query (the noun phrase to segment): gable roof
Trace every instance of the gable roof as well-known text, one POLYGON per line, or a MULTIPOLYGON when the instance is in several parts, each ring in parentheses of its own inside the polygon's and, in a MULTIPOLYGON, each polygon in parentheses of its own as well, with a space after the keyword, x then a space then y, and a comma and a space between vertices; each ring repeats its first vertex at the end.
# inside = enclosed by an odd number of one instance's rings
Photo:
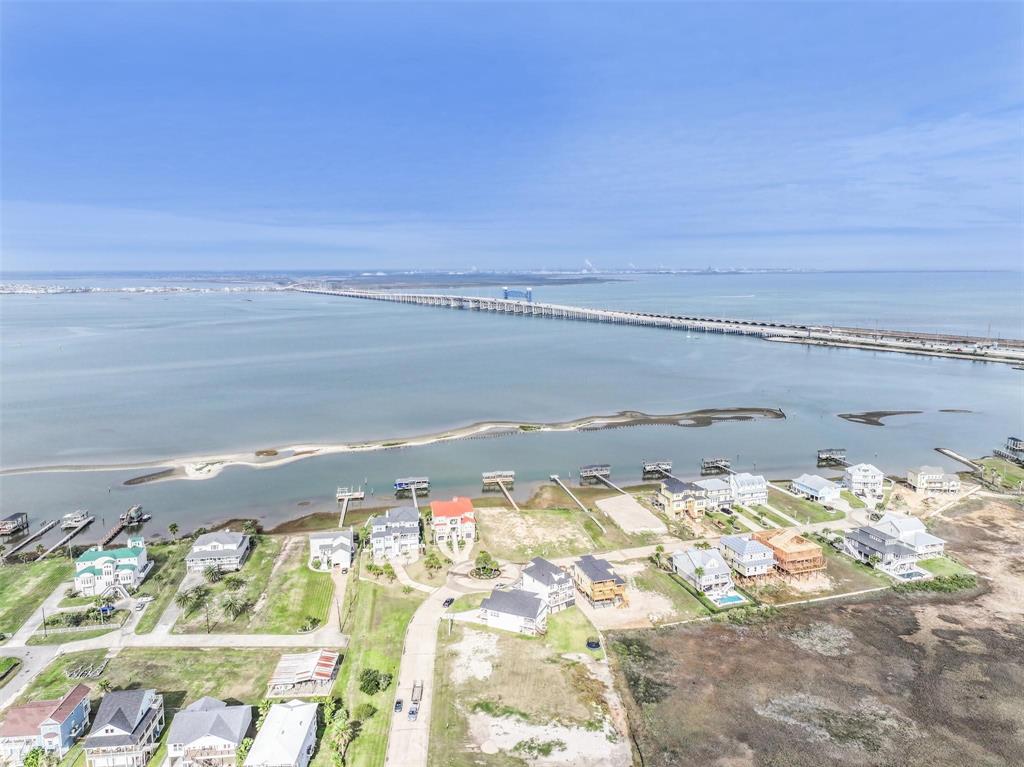
POLYGON ((112 747, 137 744, 148 722, 148 718, 157 715, 150 704, 157 696, 156 689, 109 692, 105 695, 94 718, 92 727, 84 745, 86 749, 100 747, 112 747), (108 725, 121 732, 112 735, 100 734, 108 725))
POLYGON ((449 501, 444 501, 438 500, 430 503, 433 518, 459 518, 463 521, 475 521, 475 512, 470 498, 458 496, 449 501))
POLYGON ((788 554, 796 554, 802 552, 821 552, 821 546, 805 538, 791 528, 786 528, 761 531, 754 533, 754 537, 771 548, 778 549, 788 554))
POLYGON ((536 557, 531 560, 530 564, 523 569, 523 574, 528 575, 532 578, 549 586, 555 585, 560 582, 569 579, 564 571, 556 565, 540 557, 536 557))
POLYGON ((41 725, 49 720, 59 723, 65 722, 83 700, 88 699, 91 689, 85 685, 79 684, 72 688, 60 699, 35 701, 10 708, 0 725, 0 737, 22 737, 38 734, 41 725))
POLYGON ((485 598, 481 604, 481 609, 503 613, 525 618, 536 619, 542 611, 544 603, 533 594, 519 589, 511 589, 509 590, 494 590, 489 597, 485 598))
POLYGON ((116 559, 129 558, 137 559, 146 549, 139 547, 121 547, 107 550, 90 549, 79 556, 76 561, 79 562, 93 562, 108 558, 116 559))
POLYGON ((299 762, 305 738, 311 727, 315 727, 318 704, 294 699, 286 703, 280 703, 272 705, 262 726, 256 736, 244 764, 249 767, 259 767, 263 765, 293 765, 299 762))
POLYGON ((846 471, 851 474, 860 474, 883 475, 883 472, 872 464, 860 463, 847 467, 846 471))
POLYGON ((167 740, 168 744, 180 744, 187 745, 207 736, 214 736, 231 743, 238 744, 244 739, 252 719, 252 708, 246 705, 230 706, 216 698, 204 697, 177 713, 172 721, 167 740))
POLYGON ((793 483, 807 487, 819 492, 830 489, 839 489, 836 484, 818 475, 803 474, 793 480, 793 483))
POLYGON ((846 537, 860 544, 865 547, 883 554, 898 554, 910 556, 915 554, 914 550, 896 536, 869 526, 864 526, 847 532, 846 537))
POLYGON ((706 576, 722 572, 729 573, 729 567, 720 553, 717 549, 703 549, 691 548, 675 552, 672 556, 673 564, 685 572, 694 572, 698 567, 703 569, 706 576))
POLYGON ((351 552, 354 548, 354 534, 351 528, 332 532, 310 533, 308 537, 311 542, 327 542, 331 543, 334 549, 343 549, 351 552))
POLYGON ((696 494, 706 492, 702 487, 692 482, 680 480, 674 477, 667 477, 661 480, 664 486, 666 491, 673 494, 692 493, 696 494))
POLYGON ((737 473, 730 476, 730 484, 734 487, 754 487, 759 488, 763 487, 767 484, 765 478, 761 475, 755 475, 748 473, 737 473))

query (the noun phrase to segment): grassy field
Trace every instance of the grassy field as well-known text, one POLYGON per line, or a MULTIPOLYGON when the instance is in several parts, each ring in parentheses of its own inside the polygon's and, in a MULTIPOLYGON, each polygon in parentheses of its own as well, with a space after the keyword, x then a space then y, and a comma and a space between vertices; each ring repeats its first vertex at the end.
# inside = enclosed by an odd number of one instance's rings
MULTIPOLYGON (((767 519, 770 520, 780 527, 793 527, 792 523, 784 519, 765 506, 761 505, 758 505, 753 508, 756 514, 755 519, 756 521, 758 517, 763 516, 767 519)), ((763 527, 770 528, 770 525, 762 525, 763 527)))
POLYGON ((537 556, 550 558, 583 554, 597 550, 595 541, 585 525, 590 524, 597 535, 601 535, 600 530, 580 512, 563 508, 523 509, 517 512, 510 509, 492 509, 484 508, 478 510, 480 546, 498 558, 523 563, 537 556))
POLYGON ((94 604, 97 600, 97 598, 93 596, 80 596, 70 597, 66 596, 58 602, 58 607, 64 608, 90 606, 94 604))
MULTIPOLYGON (((582 513, 565 493, 557 485, 542 485, 526 504, 520 505, 525 509, 538 509, 557 510, 568 514, 581 525, 594 544, 592 550, 607 550, 645 545, 651 543, 657 536, 649 534, 628 535, 607 515, 596 506, 596 500, 617 496, 617 492, 603 486, 571 487, 573 494, 589 509, 591 513, 606 528, 604 533, 594 521, 582 513)), ((656 485, 641 485, 622 489, 633 492, 650 491, 656 485)))
POLYGON ((59 765, 59 767, 85 767, 86 761, 86 757, 80 741, 71 748, 59 765))
POLYGON ((594 627, 578 607, 572 607, 549 616, 544 641, 557 654, 586 652, 596 659, 604 658, 604 653, 602 649, 591 650, 586 647, 587 638, 599 636, 594 627))
POLYGON ((73 566, 70 561, 62 558, 56 558, 28 564, 9 564, 0 566, 0 633, 14 633, 58 586, 61 582, 72 578, 73 566))
POLYGON ((321 626, 327 620, 334 595, 334 585, 330 574, 311 570, 307 565, 309 554, 309 544, 307 539, 301 546, 292 546, 285 552, 268 585, 266 604, 252 620, 247 630, 258 633, 294 633, 300 630, 308 617, 316 618, 321 626))
POLYGON ((937 576, 967 575, 973 572, 954 560, 947 557, 939 557, 934 559, 920 560, 918 564, 921 568, 937 576))
POLYGON ((735 521, 734 517, 736 516, 735 511, 733 516, 726 515, 718 511, 714 511, 706 513, 707 518, 717 523, 715 526, 722 534, 738 534, 748 532, 748 529, 739 522, 735 521))
POLYGON ((652 564, 648 564, 643 571, 635 576, 635 582, 638 588, 645 591, 658 593, 668 598, 671 602, 676 615, 675 620, 681 620, 708 615, 711 611, 707 608, 668 573, 652 564))
MULTIPOLYGON (((254 704, 263 697, 268 680, 282 652, 279 648, 242 649, 224 648, 196 649, 144 648, 125 648, 111 659, 99 680, 85 680, 99 698, 96 685, 103 680, 109 681, 115 690, 155 688, 165 696, 165 706, 170 710, 176 710, 202 696, 209 695, 223 700, 254 704)), ((107 653, 101 649, 67 654, 56 659, 36 678, 21 698, 21 702, 60 697, 79 681, 67 678, 65 670, 83 663, 97 664, 107 653)))
POLYGON ((455 601, 447 610, 454 613, 465 612, 480 607, 487 594, 481 593, 469 594, 458 597, 455 601))
POLYGON ((91 630, 63 633, 48 633, 44 635, 41 631, 37 631, 26 640, 26 644, 30 646, 53 645, 95 638, 109 633, 120 628, 120 623, 116 623, 91 630))
MULTIPOLYGON (((364 723, 362 732, 349 749, 346 767, 382 767, 386 755, 387 739, 396 683, 384 692, 370 697, 359 690, 359 675, 364 669, 371 668, 396 675, 404 644, 405 632, 413 613, 426 596, 421 592, 415 591, 407 595, 402 593, 401 585, 355 578, 348 585, 343 630, 355 638, 344 657, 334 693, 341 696, 347 709, 352 712, 360 703, 369 702, 378 709, 377 714, 364 723)), ((401 691, 404 698, 409 691, 401 691)))
POLYGON ((844 518, 845 514, 840 511, 829 512, 821 505, 802 498, 797 498, 779 490, 774 487, 769 486, 768 495, 768 503, 773 507, 791 516, 801 523, 811 522, 812 523, 834 521, 844 518))
POLYGON ((861 499, 848 490, 841 490, 841 497, 849 504, 851 508, 858 509, 866 508, 866 503, 861 499))
POLYGON ((11 680, 17 672, 21 663, 20 659, 11 657, 0 657, 0 689, 11 680))
POLYGON ((987 478, 991 477, 994 472, 1002 486, 1009 489, 1016 489, 1024 479, 1024 468, 1004 459, 995 457, 990 457, 977 461, 986 469, 985 474, 987 478))
MULTIPOLYGON (((261 539, 237 575, 244 580, 244 585, 234 593, 256 606, 266 591, 276 561, 283 545, 284 538, 264 535, 261 539)), ((220 609, 221 600, 228 591, 225 580, 214 584, 207 584, 211 591, 209 601, 210 633, 244 633, 252 631, 250 625, 256 617, 251 609, 233 620, 220 609)), ((174 627, 174 633, 206 633, 206 611, 201 607, 179 617, 174 627)))
POLYGON ((154 568, 139 590, 138 595, 147 594, 154 597, 154 601, 147 606, 136 627, 135 633, 142 634, 151 632, 170 603, 185 573, 185 563, 184 558, 191 546, 187 541, 154 545, 147 548, 147 555, 154 563, 154 568))
MULTIPOLYGON (((445 556, 436 545, 428 543, 424 554, 415 562, 405 566, 406 571, 413 580, 421 583, 435 586, 444 582, 450 565, 445 563, 445 556), (444 566, 438 570, 429 570, 424 563, 426 556, 434 552, 444 566)), ((480 543, 474 544, 479 548, 480 543)))

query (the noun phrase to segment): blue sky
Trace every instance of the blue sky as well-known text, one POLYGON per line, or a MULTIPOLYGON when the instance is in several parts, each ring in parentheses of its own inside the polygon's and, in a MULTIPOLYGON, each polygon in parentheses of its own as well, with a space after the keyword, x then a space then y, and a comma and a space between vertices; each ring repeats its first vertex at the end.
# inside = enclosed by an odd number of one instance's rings
POLYGON ((1024 171, 1024 14, 1021 4, 882 3, 554 4, 70 4, 2 3, 2 252, 4 269, 513 268, 556 266, 640 267, 1021 268, 1024 171))

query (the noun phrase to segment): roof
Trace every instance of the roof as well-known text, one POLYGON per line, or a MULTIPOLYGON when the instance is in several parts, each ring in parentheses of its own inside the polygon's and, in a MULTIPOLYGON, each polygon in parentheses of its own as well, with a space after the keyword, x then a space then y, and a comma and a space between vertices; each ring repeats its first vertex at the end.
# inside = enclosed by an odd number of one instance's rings
POLYGON ((705 549, 691 548, 673 553, 672 558, 673 563, 677 569, 692 573, 699 567, 703 569, 705 576, 720 572, 729 573, 729 567, 720 553, 717 549, 705 549))
POLYGON ((771 548, 779 549, 788 554, 794 554, 801 552, 821 551, 821 546, 805 538, 792 529, 776 529, 757 532, 754 537, 771 548))
POLYGON ((176 714, 172 721, 168 735, 167 743, 187 745, 207 736, 213 736, 234 744, 240 744, 245 737, 252 719, 252 708, 246 705, 228 706, 223 702, 214 698, 206 697, 197 701, 176 714))
POLYGON ((923 465, 911 470, 919 474, 936 474, 941 475, 945 473, 943 469, 939 467, 923 465))
POLYGON ((306 736, 310 729, 316 726, 317 703, 292 700, 286 703, 273 704, 253 742, 244 764, 250 767, 258 767, 262 765, 294 765, 299 763, 306 736))
POLYGON ((95 715, 90 733, 84 744, 85 748, 112 747, 137 744, 148 715, 156 715, 150 704, 157 694, 155 689, 110 692, 105 695, 95 715), (110 735, 97 735, 108 726, 116 728, 122 734, 110 735))
POLYGON ((79 556, 76 561, 79 562, 92 562, 107 558, 119 559, 124 558, 138 558, 146 549, 139 547, 121 547, 107 550, 90 549, 79 556))
POLYGON ((16 512, 0 519, 0 521, 5 522, 10 522, 19 521, 23 519, 27 519, 27 512, 16 512))
POLYGON ((354 548, 354 534, 351 528, 347 530, 342 530, 334 532, 311 533, 308 537, 311 542, 327 542, 332 544, 334 549, 343 548, 351 552, 354 548))
POLYGON ((90 688, 82 684, 78 684, 70 690, 60 699, 35 701, 10 708, 0 726, 0 737, 24 737, 38 734, 40 725, 47 720, 63 723, 90 693, 90 688))
POLYGON ((722 537, 720 540, 721 545, 742 556, 761 555, 768 557, 773 557, 772 550, 759 541, 747 536, 728 535, 722 537))
POLYGON ((605 560, 598 559, 591 555, 587 554, 579 558, 575 563, 578 569, 584 573, 591 581, 602 581, 613 580, 617 583, 624 584, 624 580, 617 574, 605 560))
POLYGON ((269 682, 270 686, 288 686, 310 681, 326 681, 332 679, 339 660, 339 653, 328 650, 315 650, 304 653, 282 655, 269 682))
POLYGON ((459 518, 463 521, 475 521, 475 514, 471 500, 467 497, 455 497, 450 501, 433 501, 430 505, 433 518, 459 518))
POLYGON ((485 598, 481 605, 481 609, 503 613, 525 618, 536 619, 542 611, 544 603, 533 594, 519 589, 511 589, 509 590, 494 590, 489 597, 485 598))
POLYGON ((731 485, 727 482, 718 478, 708 478, 710 479, 698 480, 693 483, 709 492, 727 490, 731 491, 731 485))
POLYGON ((371 524, 385 525, 405 523, 416 523, 418 526, 419 518, 419 511, 413 507, 399 507, 386 510, 384 515, 378 515, 373 517, 369 520, 371 524))
POLYGON ((845 470, 849 473, 876 474, 882 476, 883 472, 872 464, 862 463, 861 463, 850 466, 845 470))
POLYGON ((685 481, 672 477, 667 477, 662 480, 662 484, 669 493, 677 494, 688 493, 701 493, 705 492, 704 488, 692 482, 685 481))
POLYGON ((564 580, 568 577, 564 571, 556 565, 540 557, 536 557, 531 560, 530 564, 523 569, 523 574, 528 575, 532 578, 543 583, 550 586, 564 580))
POLYGON ((233 552, 240 553, 247 549, 249 545, 249 536, 242 533, 227 531, 218 531, 204 534, 196 538, 186 559, 199 560, 213 558, 220 558, 233 552), (212 551, 203 551, 203 547, 217 545, 223 548, 212 551))
POLYGON ((916 554, 912 548, 890 533, 868 526, 864 526, 847 532, 846 537, 872 550, 885 554, 899 554, 910 556, 916 554))
POLYGON ((819 492, 831 489, 839 489, 836 484, 818 475, 803 474, 791 481, 795 484, 807 487, 819 492))
POLYGON ((738 473, 730 476, 730 483, 733 485, 763 487, 767 484, 765 478, 761 475, 753 475, 749 473, 738 473))

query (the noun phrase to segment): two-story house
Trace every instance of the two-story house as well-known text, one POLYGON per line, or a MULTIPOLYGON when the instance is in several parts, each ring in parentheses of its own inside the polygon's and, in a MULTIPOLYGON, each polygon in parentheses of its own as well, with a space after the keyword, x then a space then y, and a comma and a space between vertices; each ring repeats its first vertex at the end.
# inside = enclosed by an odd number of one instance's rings
POLYGON ((540 557, 536 557, 522 570, 518 588, 535 595, 547 604, 549 613, 555 613, 575 604, 575 594, 572 581, 568 573, 552 563, 540 557))
POLYGON ((252 720, 252 706, 238 705, 229 706, 224 702, 212 697, 203 697, 189 705, 175 715, 171 723, 166 741, 167 745, 167 758, 166 767, 236 767, 237 749, 248 733, 252 720))
POLYGON ((750 578, 768 575, 773 572, 775 564, 774 554, 770 548, 748 536, 729 535, 720 538, 721 553, 726 562, 741 576, 750 578))
POLYGON ((854 495, 867 498, 877 498, 883 496, 884 473, 872 464, 860 463, 855 465, 847 467, 844 472, 842 483, 854 495))
POLYGON ((130 536, 125 547, 104 550, 99 546, 91 548, 76 559, 74 584, 75 590, 82 596, 104 596, 111 593, 125 598, 142 583, 151 568, 144 540, 141 536, 130 536))
POLYGON ((109 692, 104 697, 96 713, 90 732, 82 743, 86 756, 86 767, 146 767, 157 747, 164 725, 164 707, 163 696, 157 693, 155 688, 109 692))
POLYGON ((450 501, 434 501, 430 504, 432 517, 431 525, 435 541, 448 541, 454 545, 455 541, 460 541, 472 542, 475 538, 475 512, 473 508, 471 499, 467 497, 455 497, 450 501))
POLYGON ((845 551, 860 561, 870 564, 879 569, 896 576, 915 574, 925 575, 917 566, 918 557, 915 551, 891 532, 883 531, 871 526, 864 526, 846 532, 844 540, 845 551))
POLYGON ((420 532, 420 518, 417 509, 409 506, 386 510, 385 514, 371 517, 367 523, 370 530, 370 548, 375 559, 380 560, 395 558, 417 558, 420 552, 421 537, 420 532))
POLYGON ((547 617, 549 610, 547 603, 537 595, 520 589, 493 590, 491 595, 483 600, 480 610, 481 621, 487 626, 530 635, 545 634, 547 617))
POLYGON ((673 570, 702 592, 709 595, 722 594, 733 590, 734 586, 729 567, 722 555, 717 549, 705 549, 692 548, 675 552, 671 558, 673 570))
POLYGON ((919 559, 926 559, 938 557, 944 555, 945 540, 928 532, 924 524, 920 519, 906 515, 889 512, 885 514, 876 522, 872 526, 878 530, 896 537, 913 550, 919 559))
POLYGON ((766 479, 760 475, 754 475, 747 473, 730 474, 729 481, 733 502, 747 506, 763 505, 767 503, 768 487, 766 479))
POLYGON ((7 711, 0 726, 0 764, 21 765, 25 754, 38 747, 60 759, 64 757, 78 738, 86 729, 90 712, 90 688, 79 683, 59 699, 36 701, 12 707, 7 711))
POLYGON ((678 516, 685 514, 692 518, 698 518, 704 513, 707 502, 707 491, 696 483, 683 481, 672 477, 667 477, 661 481, 657 502, 665 512, 678 516))
POLYGON ((320 570, 328 570, 336 568, 344 572, 350 569, 355 548, 354 537, 354 530, 350 529, 309 534, 310 554, 310 564, 317 563, 320 570))
POLYGON ((255 737, 244 763, 244 767, 307 767, 316 745, 317 703, 294 699, 285 703, 277 703, 271 706, 263 723, 255 737))
POLYGON ((202 571, 213 565, 223 571, 238 571, 251 551, 251 536, 242 533, 226 530, 202 534, 196 538, 185 560, 188 571, 202 571))
POLYGON ((921 466, 907 471, 907 481, 915 491, 922 493, 955 493, 960 491, 960 480, 956 474, 946 473, 942 468, 931 466, 921 466))
POLYGON ((730 482, 714 477, 695 481, 694 484, 705 491, 706 505, 706 510, 716 510, 723 507, 730 507, 733 501, 733 490, 730 482))
POLYGON ((818 475, 803 474, 791 481, 789 490, 793 493, 813 501, 824 504, 832 503, 840 497, 841 490, 840 486, 818 475))

